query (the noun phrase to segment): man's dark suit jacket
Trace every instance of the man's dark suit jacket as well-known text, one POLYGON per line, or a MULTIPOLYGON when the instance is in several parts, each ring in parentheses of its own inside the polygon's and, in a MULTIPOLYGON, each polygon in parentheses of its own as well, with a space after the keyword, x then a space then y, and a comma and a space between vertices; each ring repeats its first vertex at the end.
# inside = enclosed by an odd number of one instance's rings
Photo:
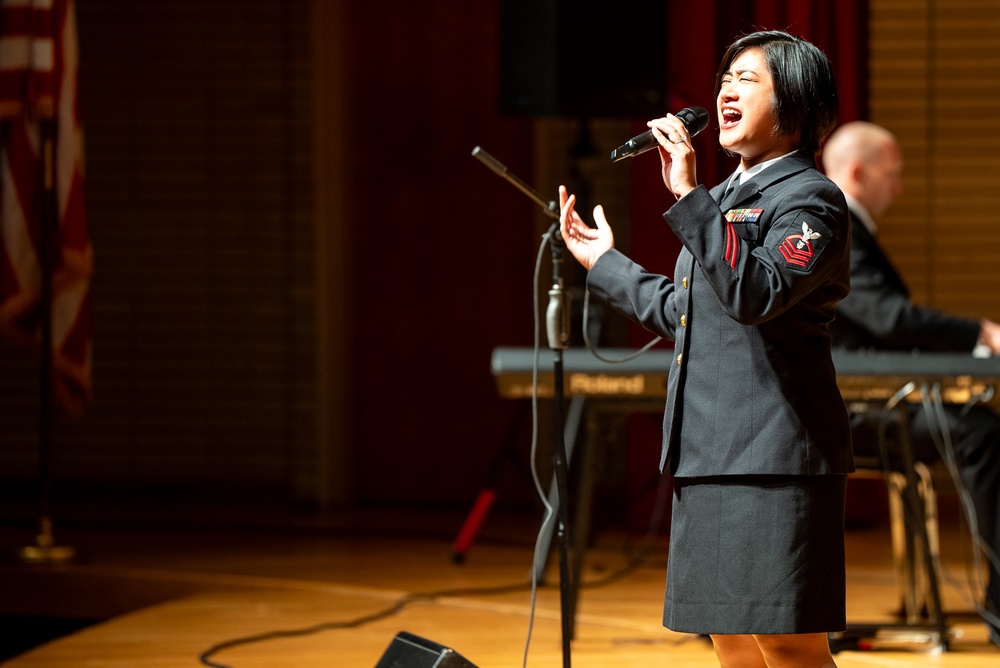
POLYGON ((916 305, 911 302, 908 288, 880 246, 876 238, 854 213, 851 252, 851 292, 837 307, 837 317, 832 326, 834 346, 850 350, 865 349, 951 351, 971 352, 977 340, 981 324, 975 320, 956 317, 916 305))
POLYGON ((849 292, 849 219, 842 191, 816 170, 814 158, 805 151, 781 159, 745 183, 720 211, 724 185, 709 191, 701 185, 676 203, 663 217, 683 243, 673 279, 649 273, 614 249, 601 257, 588 274, 588 288, 611 306, 659 336, 674 339, 674 360, 669 373, 661 463, 678 476, 847 473, 853 470, 848 417, 836 381, 829 328, 836 304, 849 292))

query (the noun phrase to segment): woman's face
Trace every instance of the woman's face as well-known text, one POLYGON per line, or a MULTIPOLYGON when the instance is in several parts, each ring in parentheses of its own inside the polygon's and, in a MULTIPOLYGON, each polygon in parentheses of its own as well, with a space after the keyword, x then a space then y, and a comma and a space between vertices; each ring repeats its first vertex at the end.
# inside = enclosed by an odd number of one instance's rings
POLYGON ((720 143, 722 147, 741 156, 744 167, 750 167, 760 162, 786 154, 797 146, 797 137, 784 137, 775 135, 773 108, 774 91, 772 79, 761 49, 751 47, 737 56, 723 76, 717 102, 720 130, 720 143))

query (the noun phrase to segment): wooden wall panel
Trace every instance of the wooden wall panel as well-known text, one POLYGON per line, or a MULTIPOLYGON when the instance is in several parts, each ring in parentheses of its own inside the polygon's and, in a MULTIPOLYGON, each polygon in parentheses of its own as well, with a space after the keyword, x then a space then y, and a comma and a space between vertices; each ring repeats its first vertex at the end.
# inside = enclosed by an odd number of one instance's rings
POLYGON ((992 111, 1000 101, 1000 2, 987 0, 871 0, 871 120, 892 129, 902 145, 905 159, 904 194, 880 224, 882 238, 920 303, 967 316, 1000 319, 1000 218, 1000 136, 991 130, 992 111))

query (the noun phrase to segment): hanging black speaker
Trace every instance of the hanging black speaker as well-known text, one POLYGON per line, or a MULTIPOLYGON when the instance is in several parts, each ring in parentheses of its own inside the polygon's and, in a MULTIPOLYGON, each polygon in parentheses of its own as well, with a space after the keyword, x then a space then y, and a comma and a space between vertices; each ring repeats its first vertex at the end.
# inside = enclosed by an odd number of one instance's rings
POLYGON ((501 114, 582 117, 650 117, 664 114, 666 104, 668 4, 665 0, 501 0, 499 94, 501 114))
POLYGON ((393 639, 375 668, 478 668, 452 649, 426 639, 401 630, 393 639))

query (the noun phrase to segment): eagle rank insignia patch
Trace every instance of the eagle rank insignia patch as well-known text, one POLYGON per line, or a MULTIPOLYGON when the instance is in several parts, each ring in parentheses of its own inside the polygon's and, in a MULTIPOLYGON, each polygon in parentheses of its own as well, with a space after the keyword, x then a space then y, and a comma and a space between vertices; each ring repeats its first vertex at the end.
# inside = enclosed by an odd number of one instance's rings
POLYGON ((811 228, 807 222, 801 222, 801 234, 788 235, 778 248, 789 265, 805 268, 811 263, 818 251, 814 246, 813 242, 822 243, 822 235, 811 228))

